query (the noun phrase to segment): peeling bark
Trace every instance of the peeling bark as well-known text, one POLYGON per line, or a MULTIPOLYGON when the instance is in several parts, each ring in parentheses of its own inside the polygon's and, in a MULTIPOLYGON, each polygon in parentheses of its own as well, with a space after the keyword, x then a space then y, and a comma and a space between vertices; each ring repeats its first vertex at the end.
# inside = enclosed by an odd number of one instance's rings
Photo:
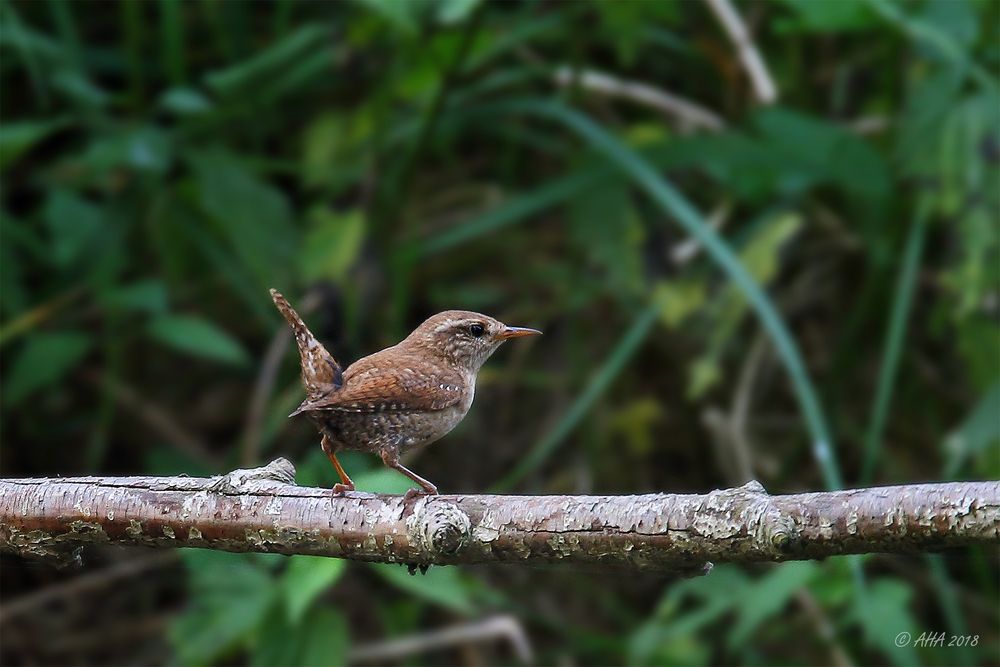
POLYGON ((915 553, 967 545, 1000 543, 1000 481, 911 485, 770 497, 758 482, 705 494, 655 494, 631 496, 425 496, 406 502, 403 497, 356 492, 332 499, 329 490, 294 486, 294 467, 282 458, 265 467, 209 479, 181 477, 97 477, 0 480, 0 549, 31 556, 68 558, 86 544, 107 543, 158 548, 196 547, 230 551, 322 555, 368 561, 416 564, 550 563, 690 572, 704 571, 708 562, 751 562, 811 559, 850 553, 915 553))

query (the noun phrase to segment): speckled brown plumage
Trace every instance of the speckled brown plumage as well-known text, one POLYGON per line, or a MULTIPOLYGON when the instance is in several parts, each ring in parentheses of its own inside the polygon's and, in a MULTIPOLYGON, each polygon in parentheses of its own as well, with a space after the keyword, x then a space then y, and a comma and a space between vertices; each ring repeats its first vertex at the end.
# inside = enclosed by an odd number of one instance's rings
POLYGON ((507 339, 541 333, 533 329, 510 327, 490 317, 475 312, 454 310, 442 312, 429 318, 400 343, 359 360, 344 370, 317 340, 280 293, 271 289, 272 299, 293 330, 299 350, 306 398, 290 416, 305 414, 315 423, 322 436, 322 447, 342 479, 334 488, 335 494, 353 490, 354 485, 336 458, 336 453, 343 449, 377 453, 386 465, 398 470, 412 479, 427 493, 437 493, 436 486, 399 464, 399 455, 410 449, 430 444, 452 430, 464 417, 473 402, 478 371, 491 354, 507 339))

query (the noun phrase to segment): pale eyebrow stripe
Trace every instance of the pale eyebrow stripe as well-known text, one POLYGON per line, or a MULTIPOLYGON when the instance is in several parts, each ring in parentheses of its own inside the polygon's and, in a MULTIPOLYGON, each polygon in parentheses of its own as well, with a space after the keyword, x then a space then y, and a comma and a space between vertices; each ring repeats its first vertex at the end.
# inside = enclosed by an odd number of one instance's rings
POLYGON ((470 320, 450 320, 437 326, 434 331, 437 332, 442 332, 446 330, 454 328, 461 325, 468 325, 474 323, 479 323, 477 319, 476 321, 470 320))

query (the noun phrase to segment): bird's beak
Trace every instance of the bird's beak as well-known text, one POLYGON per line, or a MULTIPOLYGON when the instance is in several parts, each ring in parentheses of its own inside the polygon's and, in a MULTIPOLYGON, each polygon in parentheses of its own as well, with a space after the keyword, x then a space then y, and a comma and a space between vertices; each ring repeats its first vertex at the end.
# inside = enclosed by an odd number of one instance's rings
POLYGON ((537 335, 542 335, 541 331, 534 329, 522 327, 517 327, 505 326, 503 330, 496 336, 497 339, 502 341, 514 338, 537 335))

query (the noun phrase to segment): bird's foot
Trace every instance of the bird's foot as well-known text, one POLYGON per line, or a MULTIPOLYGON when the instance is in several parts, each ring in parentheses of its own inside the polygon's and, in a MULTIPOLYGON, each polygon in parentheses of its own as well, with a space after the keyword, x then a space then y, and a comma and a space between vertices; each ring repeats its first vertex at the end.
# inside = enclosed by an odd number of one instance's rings
POLYGON ((425 495, 438 495, 438 491, 436 487, 432 487, 428 489, 422 488, 411 488, 404 494, 404 503, 425 495))
POLYGON ((331 493, 332 497, 340 497, 344 496, 347 492, 351 492, 355 491, 355 487, 353 483, 349 484, 339 483, 335 483, 332 489, 331 493))

